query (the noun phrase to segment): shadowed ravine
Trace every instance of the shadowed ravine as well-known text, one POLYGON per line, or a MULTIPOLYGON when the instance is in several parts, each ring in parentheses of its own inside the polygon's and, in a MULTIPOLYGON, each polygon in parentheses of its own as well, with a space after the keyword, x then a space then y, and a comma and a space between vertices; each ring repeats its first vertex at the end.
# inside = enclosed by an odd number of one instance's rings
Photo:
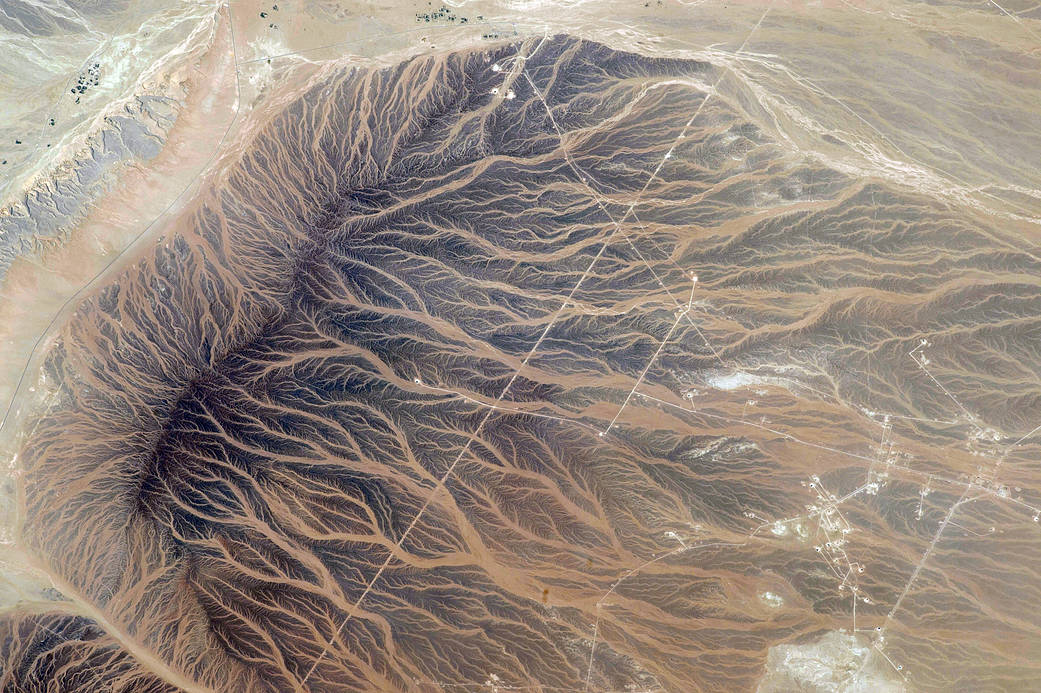
POLYGON ((105 616, 104 626, 77 608, 8 613, 3 623, 3 691, 145 691, 455 691, 468 690, 617 691, 768 690, 781 647, 810 647, 853 627, 837 678, 852 690, 1028 690, 1041 672, 1040 553, 1034 514, 1041 501, 1034 439, 1019 440, 1041 420, 1036 339, 1041 328, 1041 248, 1007 224, 875 181, 850 178, 778 143, 725 96, 707 96, 728 74, 709 64, 645 58, 563 36, 475 52, 418 58, 387 70, 328 72, 265 127, 155 244, 78 305, 45 357, 48 408, 30 425, 20 456, 23 516, 18 542, 81 603, 105 616))

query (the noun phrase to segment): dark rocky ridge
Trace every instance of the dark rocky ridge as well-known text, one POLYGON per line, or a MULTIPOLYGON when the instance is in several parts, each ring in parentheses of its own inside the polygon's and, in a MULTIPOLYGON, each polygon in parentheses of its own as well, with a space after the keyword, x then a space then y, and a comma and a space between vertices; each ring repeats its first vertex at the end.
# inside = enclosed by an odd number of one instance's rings
POLYGON ((62 238, 81 220, 117 177, 121 166, 136 162, 148 162, 161 151, 167 134, 177 119, 179 103, 171 97, 141 95, 125 106, 120 114, 108 116, 103 127, 88 138, 82 153, 56 173, 56 178, 42 181, 25 193, 21 200, 0 212, 0 280, 16 258, 33 253, 46 244, 62 238))

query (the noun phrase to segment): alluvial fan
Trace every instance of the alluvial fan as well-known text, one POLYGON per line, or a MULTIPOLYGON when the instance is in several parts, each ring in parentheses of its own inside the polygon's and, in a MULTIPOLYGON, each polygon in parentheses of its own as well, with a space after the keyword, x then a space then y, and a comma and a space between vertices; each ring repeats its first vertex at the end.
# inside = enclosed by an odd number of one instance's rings
POLYGON ((19 538, 69 599, 67 607, 9 614, 3 624, 3 690, 16 691, 667 690, 1028 690, 1041 671, 1041 613, 1023 607, 1037 602, 1041 560, 1034 517, 1041 493, 1025 434, 1041 409, 1035 341, 1041 312, 1039 248, 982 215, 829 169, 769 137, 718 90, 727 73, 707 63, 647 58, 564 36, 412 60, 386 70, 328 71, 253 136, 236 160, 153 245, 80 303, 51 345, 43 370, 53 392, 19 454, 24 520, 19 538))

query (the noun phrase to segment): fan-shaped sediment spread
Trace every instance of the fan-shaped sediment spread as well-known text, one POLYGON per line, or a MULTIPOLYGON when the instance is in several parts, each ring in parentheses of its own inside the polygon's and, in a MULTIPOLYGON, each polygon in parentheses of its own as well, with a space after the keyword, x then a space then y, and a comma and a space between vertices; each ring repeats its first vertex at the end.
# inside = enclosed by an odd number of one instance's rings
MULTIPOLYGON (((850 599, 819 552, 821 519, 770 524, 804 515, 825 486, 842 496, 879 470, 878 424, 856 407, 941 415, 946 401, 905 357, 922 333, 950 337, 966 304, 1018 321, 1039 303, 1037 280, 995 278, 1002 288, 988 308, 977 284, 951 285, 963 267, 1012 262, 1036 273, 1035 258, 997 245, 991 230, 928 200, 843 176, 775 143, 711 88, 726 75, 711 64, 640 57, 564 36, 412 60, 389 69, 330 71, 267 123, 161 239, 77 306, 50 349, 44 371, 54 392, 20 453, 25 513, 22 540, 78 607, 5 621, 5 685, 11 690, 93 690, 98 676, 122 691, 213 690, 217 691, 476 690, 497 685, 544 690, 751 690, 762 677, 769 647, 848 626, 850 599), (897 377, 920 380, 921 388, 891 387, 897 377)), ((886 505, 861 492, 842 508, 852 526, 847 567, 873 566, 857 585, 875 599, 857 606, 860 624, 881 624, 933 534, 912 521, 921 479, 893 470, 886 505)), ((976 463, 947 427, 888 429, 923 456, 907 469, 939 477, 923 511, 941 516, 964 489, 950 482, 976 463)), ((999 643, 967 635, 973 619, 1013 617, 1001 605, 940 633, 930 623, 905 649, 957 641, 971 659, 1000 655, 999 643)), ((980 349, 947 348, 969 382, 1005 347, 980 333, 980 349)), ((929 610, 933 597, 912 589, 911 608, 929 610)), ((1013 677, 1035 671, 1006 656, 1013 677)), ((957 543, 936 555, 957 558, 957 543)), ((1014 627, 1037 634, 1030 619, 1014 627)))

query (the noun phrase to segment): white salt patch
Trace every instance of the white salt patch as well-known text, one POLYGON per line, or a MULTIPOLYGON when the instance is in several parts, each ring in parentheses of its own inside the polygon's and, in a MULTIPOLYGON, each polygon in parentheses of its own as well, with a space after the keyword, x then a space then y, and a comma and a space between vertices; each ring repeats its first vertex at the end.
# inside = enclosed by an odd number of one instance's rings
POLYGON ((731 374, 723 375, 712 375, 707 378, 707 382, 712 388, 730 391, 742 387, 764 384, 768 381, 763 378, 739 371, 731 374))
POLYGON ((767 606, 774 608, 778 608, 784 605, 784 600, 781 596, 769 591, 767 591, 760 594, 759 597, 767 606))
POLYGON ((771 647, 767 659, 766 672, 758 688, 758 693, 788 693, 792 691, 804 691, 808 693, 830 693, 836 691, 851 693, 899 693, 906 690, 904 683, 881 656, 871 652, 866 637, 833 630, 816 641, 799 645, 781 644, 771 647))

